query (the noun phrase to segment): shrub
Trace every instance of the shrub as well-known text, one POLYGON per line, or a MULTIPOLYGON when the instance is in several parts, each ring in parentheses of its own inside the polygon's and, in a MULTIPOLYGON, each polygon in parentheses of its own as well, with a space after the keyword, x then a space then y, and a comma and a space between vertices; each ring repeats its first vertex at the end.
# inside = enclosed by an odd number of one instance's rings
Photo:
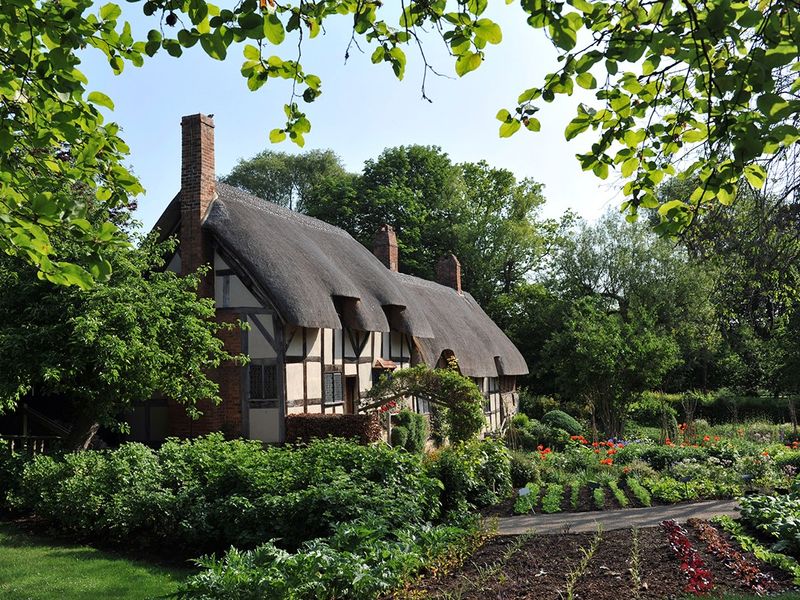
POLYGON ((391 445, 396 448, 406 448, 407 443, 409 438, 409 431, 406 427, 399 425, 393 426, 391 434, 391 445))
POLYGON ((520 412, 531 418, 540 419, 545 414, 553 410, 558 409, 559 405, 558 401, 548 396, 531 395, 527 389, 523 389, 520 393, 519 408, 520 412))
POLYGON ((529 454, 517 451, 510 451, 510 470, 512 485, 516 488, 520 488, 529 482, 540 482, 540 475, 538 465, 534 461, 529 454))
POLYGON ((24 453, 16 452, 12 451, 9 444, 5 440, 0 440, 0 509, 10 509, 11 507, 8 502, 9 498, 19 493, 18 487, 25 463, 30 460, 30 456, 24 453))
POLYGON ((584 430, 577 420, 565 412, 558 410, 552 410, 544 415, 541 420, 545 424, 553 428, 564 430, 570 435, 579 435, 584 430))
POLYGON ((617 452, 615 463, 624 464, 629 464, 637 460, 643 461, 658 471, 664 470, 673 464, 689 458, 704 461, 710 451, 703 447, 694 447, 688 446, 684 447, 674 446, 639 444, 629 444, 617 452))
POLYGON ((402 409, 394 419, 397 424, 394 428, 400 428, 405 430, 405 440, 401 443, 395 443, 394 438, 392 441, 392 446, 400 446, 413 453, 423 453, 430 433, 427 418, 423 415, 407 409, 402 409))
POLYGON ((368 444, 380 440, 383 434, 377 414, 294 414, 286 416, 286 442, 292 444, 303 441, 309 441, 313 439, 324 439, 328 437, 335 437, 347 439, 356 439, 363 444, 368 444))
POLYGON ((653 427, 662 427, 666 418, 667 422, 677 417, 677 411, 671 403, 663 398, 663 395, 652 393, 644 393, 639 400, 630 404, 628 408, 628 417, 637 423, 641 425, 653 427))
POLYGON ((122 445, 118 450, 72 453, 59 458, 39 456, 25 466, 14 506, 42 516, 52 524, 83 537, 101 537, 106 540, 195 551, 216 550, 234 545, 245 549, 278 537, 282 546, 293 548, 310 539, 330 535, 336 523, 372 518, 380 519, 389 527, 399 528, 438 517, 440 483, 425 473, 421 457, 383 445, 363 446, 342 440, 316 440, 307 446, 262 449, 258 441, 225 441, 221 435, 215 434, 188 441, 168 440, 158 452, 136 443, 122 445))
POLYGON ((534 451, 541 445, 555 449, 560 449, 566 446, 570 434, 563 430, 551 427, 534 419, 529 418, 523 414, 517 414, 512 420, 511 426, 506 433, 507 444, 511 447, 530 451, 534 451))
POLYGON ((511 462, 508 450, 498 440, 486 439, 481 441, 475 440, 451 445, 428 456, 428 471, 430 475, 437 478, 443 483, 442 502, 443 509, 448 510, 461 509, 467 505, 478 507, 492 505, 509 496, 513 490, 511 478, 511 462))

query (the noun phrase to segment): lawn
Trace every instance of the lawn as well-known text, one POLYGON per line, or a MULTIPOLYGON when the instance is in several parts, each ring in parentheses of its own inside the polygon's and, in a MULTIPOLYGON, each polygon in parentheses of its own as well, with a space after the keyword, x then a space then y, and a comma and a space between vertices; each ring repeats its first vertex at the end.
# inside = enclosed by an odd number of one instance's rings
POLYGON ((89 547, 68 544, 25 532, 13 524, 0 522, 0 598, 12 600, 50 600, 56 598, 62 600, 94 598, 113 598, 117 600, 141 600, 162 597, 176 591, 178 582, 189 572, 179 569, 162 567, 133 560, 89 547))

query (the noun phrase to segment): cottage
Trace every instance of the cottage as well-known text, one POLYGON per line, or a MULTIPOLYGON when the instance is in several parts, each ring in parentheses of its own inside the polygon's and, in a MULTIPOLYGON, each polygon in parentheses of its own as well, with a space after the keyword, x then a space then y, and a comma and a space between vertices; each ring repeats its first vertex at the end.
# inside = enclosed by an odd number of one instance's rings
MULTIPOLYGON (((286 415, 297 413, 357 413, 361 396, 383 372, 420 363, 434 367, 454 355, 463 374, 472 377, 485 393, 487 418, 494 429, 516 410, 515 376, 527 373, 527 365, 518 350, 461 286, 460 264, 454 255, 442 258, 437 266, 438 283, 400 273, 396 233, 387 225, 377 232, 371 253, 343 230, 253 196, 216 180, 214 154, 214 124, 210 117, 198 114, 183 118, 181 189, 155 225, 163 236, 178 236, 179 247, 168 268, 186 274, 206 263, 214 267, 201 285, 201 293, 215 299, 220 322, 246 321, 250 328, 223 332, 225 344, 231 353, 245 352, 250 358, 249 366, 225 365, 212 374, 220 386, 221 406, 201 405, 204 416, 198 421, 188 420, 182 407, 166 401, 151 401, 136 409, 132 419, 133 438, 154 441, 169 435, 190 436, 216 430, 268 442, 281 442, 284 437, 286 415)), ((424 401, 414 400, 415 411, 428 412, 424 401)))

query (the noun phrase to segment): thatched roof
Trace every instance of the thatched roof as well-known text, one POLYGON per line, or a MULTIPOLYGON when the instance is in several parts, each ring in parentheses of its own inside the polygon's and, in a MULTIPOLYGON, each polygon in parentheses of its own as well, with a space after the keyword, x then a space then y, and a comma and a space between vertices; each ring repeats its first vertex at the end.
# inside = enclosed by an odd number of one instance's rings
MULTIPOLYGON (((223 257, 260 299, 270 303, 286 323, 304 327, 339 329, 343 326, 359 330, 388 332, 390 328, 413 335, 426 363, 434 367, 443 350, 451 350, 457 357, 463 374, 474 377, 525 374, 528 370, 524 360, 514 345, 483 311, 469 294, 461 295, 449 287, 390 271, 369 251, 342 229, 260 199, 227 184, 217 183, 217 196, 209 211, 203 227, 212 232, 223 257)), ((176 197, 156 224, 163 231, 175 231, 179 212, 176 197)))
POLYGON ((465 375, 479 377, 493 377, 503 375, 520 375, 528 373, 527 365, 521 354, 500 328, 493 322, 469 293, 464 292, 460 294, 450 287, 401 273, 393 273, 403 284, 413 297, 412 301, 424 311, 435 335, 431 338, 420 338, 416 340, 424 361, 431 367, 435 366, 443 352, 451 351, 457 358, 461 372, 465 375))

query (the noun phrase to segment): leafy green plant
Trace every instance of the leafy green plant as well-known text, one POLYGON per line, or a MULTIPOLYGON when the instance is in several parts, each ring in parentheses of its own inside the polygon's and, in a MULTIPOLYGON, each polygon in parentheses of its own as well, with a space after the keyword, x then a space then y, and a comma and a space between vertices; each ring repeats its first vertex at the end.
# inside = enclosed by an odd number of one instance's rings
POLYGON ((410 452, 417 453, 423 453, 430 432, 427 419, 425 415, 417 413, 404 407, 394 418, 395 424, 392 431, 392 445, 403 447, 410 452), (402 437, 402 441, 395 442, 394 432, 398 430, 402 432, 398 435, 402 437))
POLYGON ((605 506, 605 492, 603 486, 595 487, 592 493, 594 503, 596 508, 602 510, 605 506))
POLYGON ((640 504, 646 507, 651 506, 652 500, 650 493, 641 483, 637 477, 627 477, 626 482, 628 488, 640 504))
POLYGON ((542 499, 542 511, 546 513, 552 513, 561 512, 561 508, 564 492, 564 488, 561 484, 552 483, 547 486, 545 495, 542 499))
POLYGON ((570 485, 570 506, 573 510, 577 510, 579 506, 580 494, 582 483, 579 479, 573 479, 570 485))
POLYGON ((617 501, 621 508, 625 508, 629 505, 629 501, 622 489, 620 489, 617 481, 611 481, 608 485, 609 489, 611 490, 612 494, 617 501))
POLYGON ((425 459, 429 474, 443 482, 442 502, 444 510, 461 509, 468 505, 485 506, 492 505, 509 496, 513 489, 511 481, 511 463, 509 453, 501 441, 488 438, 480 441, 476 440, 451 445, 432 453, 425 459))
POLYGON ((512 485, 516 488, 523 487, 527 482, 540 480, 540 474, 538 466, 530 454, 518 451, 510 451, 510 465, 512 485))
POLYGON ((538 484, 530 482, 525 487, 528 492, 518 496, 515 502, 513 509, 515 514, 528 514, 534 511, 538 503, 541 490, 540 486, 538 484))
POLYGON ((720 515, 711 520, 718 524, 733 537, 736 542, 747 552, 752 552, 756 558, 770 565, 778 568, 792 575, 796 585, 800 583, 800 565, 796 559, 788 555, 773 551, 767 548, 753 537, 747 534, 743 526, 738 522, 726 515, 720 515))

